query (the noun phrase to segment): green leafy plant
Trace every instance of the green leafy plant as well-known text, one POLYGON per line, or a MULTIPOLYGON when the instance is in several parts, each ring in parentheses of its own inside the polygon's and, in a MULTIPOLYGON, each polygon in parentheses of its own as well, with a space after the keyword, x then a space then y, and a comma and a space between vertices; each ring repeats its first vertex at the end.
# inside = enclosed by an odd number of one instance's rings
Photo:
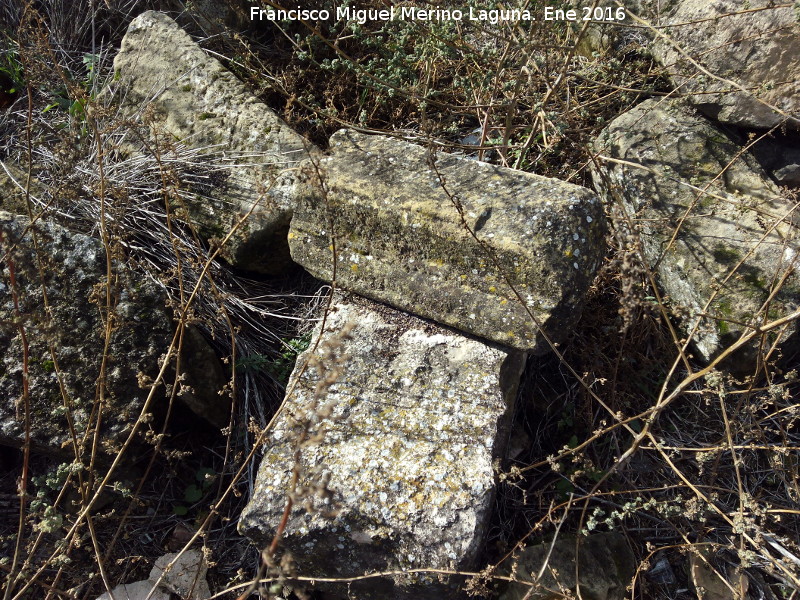
MULTIPOLYGON (((200 501, 210 490, 216 477, 216 473, 213 469, 206 467, 200 467, 195 472, 195 483, 188 484, 184 490, 183 501, 187 504, 191 505, 200 501)), ((189 513, 189 508, 183 504, 176 504, 173 508, 174 515, 183 516, 189 513)))
POLYGON ((60 88, 53 92, 53 101, 42 110, 44 114, 56 108, 68 114, 71 121, 80 125, 82 135, 86 134, 87 107, 95 101, 99 92, 98 68, 100 56, 96 54, 87 53, 81 58, 85 71, 84 77, 76 81, 74 85, 69 87, 65 86, 60 88))
POLYGON ((24 73, 17 51, 12 48, 0 54, 0 93, 11 94, 16 94, 25 86, 24 73))
POLYGON ((288 380, 294 367, 298 355, 309 347, 312 334, 308 333, 300 337, 294 338, 282 338, 283 349, 278 357, 269 357, 262 354, 255 354, 240 358, 236 363, 235 367, 238 372, 255 371, 267 372, 280 382, 285 384, 288 380))

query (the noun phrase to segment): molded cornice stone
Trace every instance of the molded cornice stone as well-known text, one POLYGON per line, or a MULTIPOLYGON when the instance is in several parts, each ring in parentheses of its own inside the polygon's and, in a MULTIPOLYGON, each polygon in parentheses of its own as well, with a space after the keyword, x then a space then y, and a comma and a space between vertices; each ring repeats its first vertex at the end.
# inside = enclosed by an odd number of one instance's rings
POLYGON ((271 274, 281 271, 290 264, 286 242, 286 235, 293 207, 296 183, 293 170, 307 155, 312 146, 280 119, 217 60, 209 56, 171 19, 162 13, 147 11, 131 22, 114 62, 115 71, 119 81, 119 98, 124 114, 138 118, 151 112, 154 126, 167 132, 172 139, 189 147, 207 149, 210 156, 219 155, 219 165, 238 165, 225 168, 222 180, 212 182, 189 206, 190 215, 207 238, 222 238, 252 208, 253 213, 224 248, 223 257, 239 268, 271 274))
POLYGON ((588 189, 556 180, 442 153, 435 154, 435 169, 425 148, 400 140, 342 130, 331 136, 331 154, 306 169, 307 178, 290 227, 289 241, 293 259, 319 279, 334 279, 333 238, 336 251, 336 281, 340 287, 457 329, 512 347, 544 354, 549 348, 528 313, 529 309, 554 341, 562 340, 580 316, 584 296, 605 254, 605 220, 602 206, 595 194, 588 189), (324 184, 319 186, 317 174, 321 174, 324 184))

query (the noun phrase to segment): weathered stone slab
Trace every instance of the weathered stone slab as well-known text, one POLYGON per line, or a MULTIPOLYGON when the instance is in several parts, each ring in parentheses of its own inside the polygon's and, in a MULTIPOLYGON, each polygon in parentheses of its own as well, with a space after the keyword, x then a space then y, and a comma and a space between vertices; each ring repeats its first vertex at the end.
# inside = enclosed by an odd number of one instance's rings
POLYGON ((661 25, 673 25, 662 31, 676 44, 659 37, 650 48, 658 61, 666 67, 674 82, 704 114, 723 122, 745 127, 770 128, 784 121, 788 118, 766 105, 772 105, 789 115, 788 125, 796 129, 800 128, 800 53, 800 31, 794 9, 786 3, 777 6, 768 0, 752 0, 744 11, 741 0, 684 0, 661 25), (681 54, 675 45, 717 77, 735 82, 745 90, 737 89, 728 82, 710 77, 700 71, 681 54))
MULTIPOLYGON (((765 311, 761 308, 796 261, 796 233, 791 225, 793 202, 783 197, 754 160, 738 144, 680 100, 648 100, 613 121, 600 135, 595 148, 606 156, 643 165, 646 169, 607 161, 602 165, 605 176, 639 226, 646 259, 656 270, 661 288, 668 296, 668 304, 687 333, 699 322, 699 329, 693 339, 698 355, 708 362, 766 316, 775 317, 794 310, 800 291, 800 280, 791 272, 765 311)), ((727 364, 733 370, 752 371, 758 347, 756 343, 727 364)), ((608 191, 606 182, 596 173, 596 185, 608 191)))
POLYGON ((253 96, 242 83, 217 60, 209 56, 171 19, 162 13, 147 11, 131 22, 114 62, 115 69, 120 81, 119 97, 125 113, 139 116, 150 107, 154 110, 156 123, 180 142, 192 148, 208 148, 225 154, 238 167, 225 170, 225 181, 217 181, 189 206, 191 216, 207 237, 221 238, 255 205, 253 213, 226 247, 223 256, 235 266, 264 273, 281 271, 290 261, 285 240, 294 201, 296 181, 291 170, 307 157, 310 145, 267 107, 253 96))
POLYGON ((206 559, 201 550, 190 549, 180 553, 174 553, 166 554, 157 559, 150 573, 149 578, 152 582, 160 582, 160 585, 181 597, 188 600, 204 600, 212 596, 206 578, 208 567, 206 559))
POLYGON ((300 198, 289 236, 292 258, 318 278, 332 280, 333 268, 330 235, 336 238, 336 281, 341 287, 435 321, 508 346, 541 353, 550 349, 538 333, 526 309, 530 309, 553 339, 561 339, 580 316, 583 298, 604 255, 605 220, 599 199, 587 189, 555 180, 445 154, 436 155, 436 167, 447 184, 445 192, 424 148, 391 138, 340 131, 331 137, 332 154, 320 162, 327 193, 309 184, 300 198), (463 216, 478 241, 465 229, 453 200, 463 206, 463 216), (527 305, 519 301, 508 282, 513 286, 527 305))
POLYGON ((168 600, 172 597, 170 592, 176 596, 186 600, 204 600, 212 596, 206 578, 208 566, 202 551, 191 549, 180 553, 173 553, 164 555, 157 559, 149 575, 149 579, 120 585, 111 590, 111 595, 107 591, 95 600, 168 600))
POLYGON ((504 600, 554 600, 564 598, 566 589, 573 593, 580 587, 581 597, 594 600, 623 600, 630 596, 626 588, 632 583, 636 570, 637 562, 624 535, 612 532, 591 535, 577 539, 573 536, 561 536, 554 542, 549 542, 525 548, 500 568, 503 573, 514 573, 519 583, 512 583, 500 598, 504 600), (538 578, 540 571, 543 577, 538 578))
MULTIPOLYGON (((522 353, 500 349, 382 305, 355 297, 334 303, 324 333, 316 332, 310 349, 300 356, 288 389, 296 386, 267 443, 252 499, 242 514, 239 530, 264 547, 271 542, 284 509, 293 464, 298 425, 329 403, 331 407, 320 442, 301 448, 302 487, 327 479, 338 511, 335 517, 304 511, 298 498, 280 546, 291 552, 303 576, 354 577, 368 571, 420 568, 469 568, 477 556, 490 513, 495 487, 494 460, 504 452, 507 421, 522 368, 522 353), (323 344, 338 346, 347 357, 336 380, 324 398, 314 400, 320 376, 312 367, 303 370, 319 337, 323 344), (337 338, 348 323, 355 326, 346 342, 337 338)), ((447 587, 433 584, 428 578, 356 582, 348 590, 351 598, 430 598, 453 597, 447 587)), ((328 358, 326 376, 336 366, 328 358)), ((308 435, 319 433, 314 426, 308 435)))
POLYGON ((95 600, 169 600, 170 596, 168 592, 161 588, 154 586, 153 582, 146 580, 118 585, 109 592, 105 592, 95 600))
MULTIPOLYGON (((27 218, 0 211, 0 324, 0 444, 22 445, 25 435, 23 392, 24 348, 21 327, 27 340, 29 390, 32 444, 38 449, 72 455, 70 421, 78 440, 91 439, 97 420, 98 381, 100 376, 108 312, 105 307, 106 254, 100 241, 87 235, 71 232, 57 224, 40 218, 33 227, 27 218)), ((115 280, 112 284, 112 296, 116 299, 105 370, 100 447, 103 452, 115 452, 138 418, 150 388, 139 381, 155 377, 175 331, 163 291, 114 260, 115 280)), ((214 354, 199 334, 187 335, 182 363, 187 371, 186 384, 197 388, 177 397, 196 407, 205 406, 206 415, 224 426, 229 406, 217 393, 225 381, 222 369, 207 357, 214 354)))

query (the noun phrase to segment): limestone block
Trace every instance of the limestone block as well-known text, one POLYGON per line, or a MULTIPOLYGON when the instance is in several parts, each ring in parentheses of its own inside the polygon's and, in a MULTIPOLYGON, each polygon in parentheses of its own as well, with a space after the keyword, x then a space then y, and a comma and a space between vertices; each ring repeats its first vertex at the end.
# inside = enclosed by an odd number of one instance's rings
MULTIPOLYGON (((103 359, 107 313, 105 302, 106 254, 100 241, 85 234, 72 232, 51 221, 40 219, 32 226, 27 218, 0 211, 0 323, 0 443, 21 445, 25 434, 23 393, 24 371, 24 335, 27 343, 29 400, 32 444, 39 449, 70 454, 71 425, 80 441, 89 430, 89 440, 97 419, 98 380, 103 359)), ((112 289, 114 320, 107 353, 104 383, 100 450, 114 453, 137 419, 150 389, 139 381, 155 378, 175 330, 163 290, 115 260, 112 289)), ((229 409, 225 400, 216 393, 224 383, 224 371, 217 365, 218 378, 214 379, 209 348, 200 334, 186 336, 183 363, 186 373, 186 384, 198 390, 177 396, 198 406, 214 403, 206 409, 221 419, 229 409), (192 369, 201 355, 202 378, 192 369)))
POLYGON ((310 184, 305 186, 290 228, 289 241, 293 259, 318 278, 332 280, 333 268, 330 235, 336 239, 336 281, 341 287, 423 317, 511 347, 543 353, 549 350, 527 311, 531 310, 549 335, 558 341, 580 317, 584 295, 604 255, 605 220, 599 199, 587 189, 555 180, 446 154, 436 154, 436 167, 445 181, 444 190, 424 148, 400 140, 340 130, 331 139, 332 153, 320 163, 327 193, 310 184), (476 237, 467 232, 455 204, 462 206, 464 220, 476 237))
POLYGON ((222 153, 239 166, 224 171, 224 181, 216 181, 189 205, 192 217, 207 237, 222 238, 251 208, 254 212, 226 247, 223 256, 235 266, 264 273, 281 271, 289 262, 285 238, 293 206, 296 184, 292 169, 308 155, 309 144, 260 101, 229 71, 217 60, 209 56, 171 19, 162 13, 147 11, 131 22, 114 63, 120 86, 119 97, 124 114, 139 116, 150 106, 154 110, 157 125, 167 131, 175 140, 192 148, 207 148, 222 153))
MULTIPOLYGON (((697 354, 708 362, 766 316, 774 318, 795 309, 800 285, 792 270, 797 254, 796 236, 792 222, 793 205, 767 177, 755 161, 733 140, 681 100, 652 100, 646 101, 613 121, 601 134, 595 145, 600 154, 642 165, 647 169, 606 161, 602 168, 607 181, 596 172, 597 189, 614 188, 639 226, 646 259, 656 271, 661 288, 668 296, 668 303, 686 334, 699 322, 699 330, 693 338, 697 354), (775 288, 780 287, 767 311, 760 310, 775 288)), ((756 344, 738 354, 727 366, 736 371, 752 371, 758 348, 756 344)))
POLYGON ((794 9, 786 3, 777 6, 768 0, 749 1, 745 12, 741 0, 683 0, 661 25, 672 25, 663 31, 675 44, 660 37, 650 48, 658 61, 664 65, 682 94, 688 94, 692 102, 708 116, 723 122, 745 127, 770 128, 784 121, 788 118, 766 105, 772 105, 789 115, 788 125, 795 129, 800 128, 800 64, 797 59, 800 54, 800 31, 794 9), (686 53, 717 78, 706 75, 681 54, 686 53), (745 90, 734 88, 727 79, 745 90))
MULTIPOLYGON (((239 530, 265 548, 272 540, 284 509, 293 465, 298 424, 309 422, 309 414, 329 414, 320 407, 330 404, 330 413, 322 422, 325 427, 317 443, 304 446, 300 453, 301 475, 299 487, 312 488, 322 480, 333 493, 332 500, 320 505, 333 514, 303 510, 304 497, 297 498, 281 546, 291 553, 303 576, 350 577, 369 571, 421 568, 469 568, 477 557, 490 514, 496 484, 493 462, 502 456, 508 435, 507 421, 522 368, 522 354, 486 344, 390 308, 355 297, 335 303, 323 332, 316 332, 310 349, 300 356, 288 389, 295 389, 267 441, 254 493, 240 520, 239 530), (337 378, 323 398, 314 398, 320 375, 308 364, 317 339, 321 339, 319 355, 325 345, 337 346, 346 357, 337 378), (354 326, 347 341, 337 338, 348 323, 354 326)), ((426 576, 355 582, 348 589, 348 598, 452 598, 453 589, 426 576)), ((328 375, 336 364, 325 358, 328 375)), ((317 426, 308 435, 321 433, 317 426)))

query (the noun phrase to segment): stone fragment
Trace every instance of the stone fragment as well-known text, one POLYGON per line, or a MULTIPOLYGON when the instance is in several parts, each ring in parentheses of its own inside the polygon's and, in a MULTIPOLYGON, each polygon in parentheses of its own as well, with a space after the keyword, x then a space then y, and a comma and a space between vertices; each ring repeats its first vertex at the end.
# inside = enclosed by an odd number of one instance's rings
POLYGON ((204 37, 217 36, 229 38, 236 32, 242 32, 250 25, 249 12, 250 4, 245 0, 162 0, 159 5, 160 9, 174 15, 180 24, 188 26, 192 31, 196 31, 204 37))
POLYGON ((238 166, 226 170, 224 180, 216 182, 189 206, 190 215, 206 237, 223 238, 242 216, 253 211, 223 250, 223 257, 237 267, 264 273, 278 273, 290 263, 285 239, 294 203, 296 181, 292 171, 308 154, 309 144, 260 101, 229 71, 202 50, 172 19, 161 13, 149 11, 140 15, 131 22, 114 63, 120 86, 119 97, 124 113, 138 117, 151 106, 155 113, 155 122, 177 141, 193 148, 208 148, 225 155, 238 166))
MULTIPOLYGON (((676 5, 682 0, 629 0, 624 3, 628 15, 633 14, 647 21, 652 25, 657 25, 662 24, 663 19, 676 9, 676 5)), ((621 26, 630 25, 632 20, 629 16, 621 26)))
POLYGON ((592 17, 591 5, 582 0, 567 0, 570 7, 574 10, 578 18, 568 23, 576 38, 575 51, 577 55, 586 57, 590 62, 601 60, 611 51, 618 55, 627 54, 634 48, 644 50, 649 47, 654 35, 646 26, 635 20, 634 16, 651 25, 658 25, 671 11, 676 0, 626 0, 621 4, 598 4, 593 7, 599 17, 602 11, 603 17, 588 22, 582 17, 592 17))
MULTIPOLYGON (((559 537, 554 544, 545 543, 523 549, 513 560, 516 565, 515 575, 521 583, 510 584, 500 600, 552 600, 568 597, 576 591, 579 584, 582 598, 594 600, 623 600, 629 596, 626 589, 631 583, 636 570, 636 560, 624 536, 614 533, 601 533, 578 539, 577 582, 576 577, 576 538, 569 536, 559 537), (534 581, 538 582, 532 586, 525 583, 534 581), (537 579, 541 571, 542 577, 537 579)), ((511 565, 505 565, 505 572, 511 571, 511 565)))
POLYGON ((666 585, 671 586, 675 584, 677 580, 669 560, 662 552, 652 560, 652 566, 647 570, 645 574, 652 583, 659 585, 666 585))
POLYGON ((789 163, 775 170, 773 174, 777 183, 781 185, 796 187, 800 186, 800 164, 796 163, 789 163))
POLYGON ((445 154, 437 154, 435 170, 426 149, 403 141, 342 130, 331 137, 332 154, 320 162, 326 192, 309 182, 301 195, 288 238, 293 258, 316 277, 330 281, 333 277, 332 235, 336 244, 336 281, 341 287, 423 317, 511 347, 543 353, 549 350, 527 311, 531 310, 550 337, 558 342, 579 318, 585 293, 604 255, 605 219, 598 197, 587 189, 555 180, 445 154), (463 208, 463 219, 476 237, 467 232, 456 205, 463 208), (443 190, 437 169, 446 185, 443 190))
MULTIPOLYGON (((755 161, 738 144, 680 100, 648 100, 613 121, 601 134, 595 145, 603 163, 602 173, 595 173, 596 186, 612 199, 616 194, 639 227, 646 261, 657 273, 660 286, 668 296, 667 303, 687 333, 698 327, 692 338, 698 355, 706 362, 716 357, 721 351, 764 320, 787 314, 796 308, 800 284, 792 270, 797 254, 796 236, 792 222, 793 205, 767 177, 755 161), (645 167, 602 160, 603 155, 645 167), (768 308, 761 309, 771 296, 768 308)), ((727 361, 726 366, 735 372, 752 372, 759 349, 758 340, 727 361)), ((784 340, 794 329, 783 332, 784 340)), ((767 341, 775 341, 773 331, 767 341)), ((624 218, 617 225, 625 228, 624 218)))
POLYGON ((176 594, 184 600, 203 600, 210 597, 211 593, 206 578, 208 566, 202 551, 195 549, 189 549, 182 553, 172 553, 164 555, 157 559, 149 577, 150 581, 157 582, 162 586, 176 594))
MULTIPOLYGON (((297 497, 280 546, 290 552, 302 576, 350 577, 377 571, 420 568, 468 569, 474 565, 489 518, 496 486, 493 462, 503 456, 510 410, 523 363, 521 353, 499 349, 399 311, 355 297, 335 302, 323 333, 316 331, 309 350, 300 356, 290 382, 288 402, 267 441, 254 493, 240 520, 239 529, 263 548, 270 544, 284 510, 300 432, 306 423, 322 422, 324 429, 313 423, 305 436, 320 435, 317 443, 305 443, 299 450, 301 473, 297 497), (333 492, 331 501, 317 501, 317 510, 305 511, 303 504, 322 483, 333 492), (321 380, 312 359, 320 356, 325 377, 336 371, 335 382, 326 393, 314 393, 321 380), (324 347, 336 348, 347 358, 339 363, 327 356, 324 347), (354 327, 346 340, 340 335, 349 324, 354 327)), ((352 582, 344 596, 350 598, 402 598, 423 600, 454 596, 453 584, 437 584, 434 577, 410 576, 352 582)))
POLYGON ((187 386, 182 389, 178 397, 181 402, 195 414, 214 426, 221 429, 229 425, 231 408, 230 403, 219 393, 225 384, 228 377, 214 351, 197 328, 191 326, 184 329, 184 351, 182 357, 182 366, 187 374, 187 386))
MULTIPOLYGON (((27 373, 32 444, 39 449, 71 455, 72 427, 77 440, 90 439, 98 417, 97 388, 102 364, 107 316, 105 301, 106 254, 100 241, 41 218, 32 226, 27 218, 0 211, 0 324, 0 444, 22 445, 25 434, 23 387, 25 368, 23 334, 27 347, 27 373)), ((111 288, 115 301, 113 326, 106 358, 101 426, 101 450, 114 453, 140 415, 150 387, 139 383, 156 377, 175 330, 162 289, 113 260, 115 279, 111 288)), ((208 362, 196 363, 193 357, 207 356, 210 351, 201 335, 186 335, 183 363, 188 387, 197 386, 198 392, 177 395, 180 399, 223 404, 217 415, 228 411, 223 398, 215 393, 225 381, 212 379, 208 362), (205 372, 200 379, 194 368, 198 363, 205 372), (202 391, 196 381, 210 387, 202 391)))
POLYGON ((97 600, 170 600, 170 596, 166 591, 159 587, 154 587, 153 581, 138 581, 126 584, 122 584, 112 589, 110 593, 106 592, 97 598, 97 600))
POLYGON ((697 553, 690 554, 689 561, 690 580, 698 600, 740 600, 748 597, 749 580, 744 570, 735 568, 735 566, 722 561, 714 560, 713 553, 701 548, 697 553))
POLYGON ((722 122, 744 127, 769 128, 786 121, 791 128, 800 129, 800 62, 796 59, 800 54, 800 31, 794 9, 786 3, 777 6, 769 0, 752 0, 743 12, 741 0, 683 0, 661 25, 672 25, 661 31, 672 41, 659 36, 651 47, 654 56, 667 70, 682 94, 688 94, 691 101, 707 116, 722 122), (687 54, 713 76, 704 73, 681 53, 687 54))
POLYGON ((780 185, 785 186, 800 187, 800 139, 794 136, 786 136, 782 137, 768 137, 760 141, 753 146, 751 151, 761 165, 775 180, 780 185))
MULTIPOLYGON (((0 209, 15 214, 27 214, 28 209, 26 200, 25 187, 27 179, 27 171, 9 162, 1 162, 0 167, 0 209)), ((44 196, 44 188, 34 175, 31 179, 29 193, 32 198, 44 196)), ((34 209, 34 214, 40 211, 34 209)))

